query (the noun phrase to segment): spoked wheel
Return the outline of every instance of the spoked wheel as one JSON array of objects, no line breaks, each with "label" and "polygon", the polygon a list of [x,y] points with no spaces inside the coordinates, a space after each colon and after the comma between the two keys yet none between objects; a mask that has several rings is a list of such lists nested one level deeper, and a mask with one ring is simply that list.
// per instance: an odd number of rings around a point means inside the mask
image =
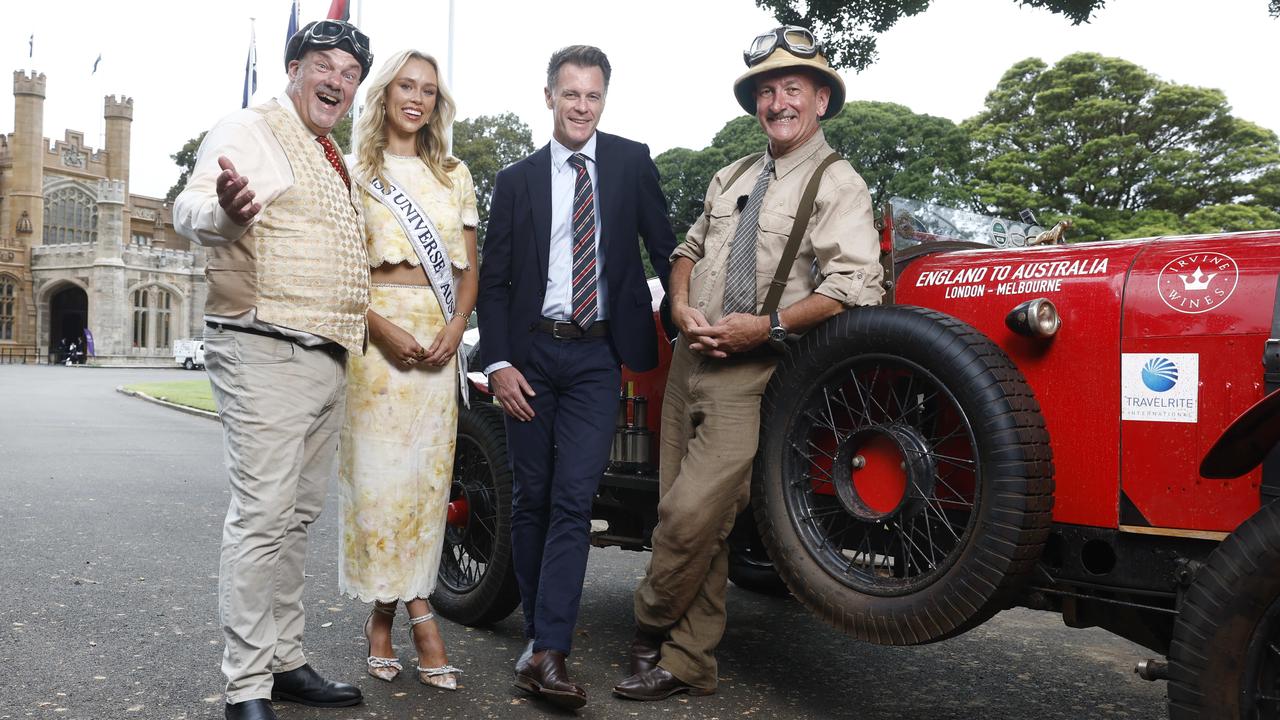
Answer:
[{"label": "spoked wheel", "polygon": [[500,411],[491,405],[474,400],[471,408],[460,408],[455,453],[454,470],[442,558],[432,604],[443,616],[465,625],[486,625],[506,618],[520,601],[511,563],[510,527],[511,475],[507,458],[503,420]]},{"label": "spoked wheel", "polygon": [[858,638],[884,644],[914,644],[939,640],[966,631],[1008,605],[1022,577],[1032,569],[1048,533],[1052,503],[1052,462],[1044,423],[1029,387],[1005,354],[977,331],[949,316],[915,307],[855,308],[808,334],[783,360],[766,391],[753,497],[759,526],[770,556],[793,593],[821,617]]},{"label": "spoked wheel", "polygon": [[931,372],[916,364],[894,356],[868,355],[858,358],[814,389],[800,422],[791,425],[786,444],[808,450],[792,456],[787,476],[799,479],[786,484],[784,498],[808,550],[829,574],[855,590],[879,596],[912,593],[933,582],[956,562],[959,549],[972,537],[983,489],[976,483],[977,457],[975,436],[968,418],[951,393]]},{"label": "spoked wheel", "polygon": [[1231,718],[1274,720],[1280,717],[1280,572],[1280,504],[1272,501],[1243,523],[1216,549],[1198,571],[1180,606],[1169,653],[1169,710],[1172,720],[1224,720]]}]

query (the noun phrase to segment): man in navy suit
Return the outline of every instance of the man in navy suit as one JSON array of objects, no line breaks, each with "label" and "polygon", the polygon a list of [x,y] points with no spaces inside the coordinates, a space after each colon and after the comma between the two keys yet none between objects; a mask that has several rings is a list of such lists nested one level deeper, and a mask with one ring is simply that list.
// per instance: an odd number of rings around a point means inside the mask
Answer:
[{"label": "man in navy suit", "polygon": [[657,170],[645,145],[595,130],[605,103],[611,68],[605,53],[592,46],[570,46],[552,54],[544,94],[555,123],[551,143],[500,172],[495,182],[481,266],[478,308],[482,338],[481,352],[490,386],[506,414],[506,429],[514,479],[511,526],[515,572],[521,594],[528,645],[516,666],[516,686],[564,708],[579,708],[586,703],[585,690],[569,681],[565,666],[577,617],[588,551],[592,500],[608,459],[618,405],[621,363],[640,372],[657,366],[657,341],[638,238],[643,238],[653,267],[665,287],[675,243]]}]

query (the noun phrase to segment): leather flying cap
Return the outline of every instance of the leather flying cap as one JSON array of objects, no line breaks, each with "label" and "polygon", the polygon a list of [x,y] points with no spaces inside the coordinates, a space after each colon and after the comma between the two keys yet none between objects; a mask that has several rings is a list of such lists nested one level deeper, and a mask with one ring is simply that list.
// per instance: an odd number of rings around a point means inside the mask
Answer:
[{"label": "leather flying cap", "polygon": [[341,20],[323,20],[308,23],[294,34],[287,43],[284,60],[286,71],[290,62],[298,59],[309,49],[326,49],[335,47],[347,52],[356,58],[362,69],[361,81],[367,78],[372,66],[373,56],[370,50],[368,37],[353,25]]}]

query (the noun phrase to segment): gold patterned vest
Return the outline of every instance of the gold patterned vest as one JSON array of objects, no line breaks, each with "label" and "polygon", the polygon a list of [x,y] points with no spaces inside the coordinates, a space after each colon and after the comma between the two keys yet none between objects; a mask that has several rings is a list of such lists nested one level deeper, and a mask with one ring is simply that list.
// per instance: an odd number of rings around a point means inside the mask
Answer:
[{"label": "gold patterned vest", "polygon": [[266,207],[237,243],[209,247],[206,271],[208,290],[206,313],[232,317],[255,308],[258,321],[313,334],[335,341],[354,353],[363,353],[369,290],[369,277],[361,208],[324,155],[310,131],[287,109],[274,100],[253,109],[262,114],[288,159],[294,176],[294,184]]}]

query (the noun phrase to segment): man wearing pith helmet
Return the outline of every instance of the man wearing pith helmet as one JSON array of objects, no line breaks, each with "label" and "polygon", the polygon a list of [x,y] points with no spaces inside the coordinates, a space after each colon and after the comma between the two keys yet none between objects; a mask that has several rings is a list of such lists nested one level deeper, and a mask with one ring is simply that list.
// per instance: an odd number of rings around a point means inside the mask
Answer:
[{"label": "man wearing pith helmet", "polygon": [[[635,593],[636,634],[629,648],[631,675],[614,687],[615,695],[636,700],[661,700],[677,693],[704,695],[714,692],[719,678],[714,652],[726,628],[727,538],[737,515],[748,504],[763,390],[789,340],[850,307],[879,303],[884,293],[870,194],[862,178],[828,146],[819,122],[839,114],[845,98],[844,82],[828,63],[813,35],[804,28],[784,27],[757,36],[743,55],[748,70],[733,83],[734,94],[743,109],[757,118],[768,139],[767,147],[716,172],[706,193],[704,211],[672,255],[669,295],[673,320],[680,332],[673,353],[663,406],[658,523],[652,535],[653,551],[647,572]],[[770,287],[776,276],[782,291]]]},{"label": "man wearing pith helmet", "polygon": [[359,688],[325,679],[312,668],[302,650],[304,615],[302,601],[307,529],[321,514],[345,411],[347,354],[363,352],[368,294],[368,273],[360,203],[352,197],[348,169],[329,133],[348,110],[372,62],[368,38],[348,22],[327,20],[307,24],[288,41],[284,61],[289,80],[283,97],[228,115],[207,133],[188,184],[174,204],[176,231],[208,248],[205,324],[206,366],[221,419],[231,498],[223,532],[218,599],[225,644],[222,669],[227,678],[225,717],[240,720],[274,720],[273,700],[325,707],[356,705],[363,700]]}]

